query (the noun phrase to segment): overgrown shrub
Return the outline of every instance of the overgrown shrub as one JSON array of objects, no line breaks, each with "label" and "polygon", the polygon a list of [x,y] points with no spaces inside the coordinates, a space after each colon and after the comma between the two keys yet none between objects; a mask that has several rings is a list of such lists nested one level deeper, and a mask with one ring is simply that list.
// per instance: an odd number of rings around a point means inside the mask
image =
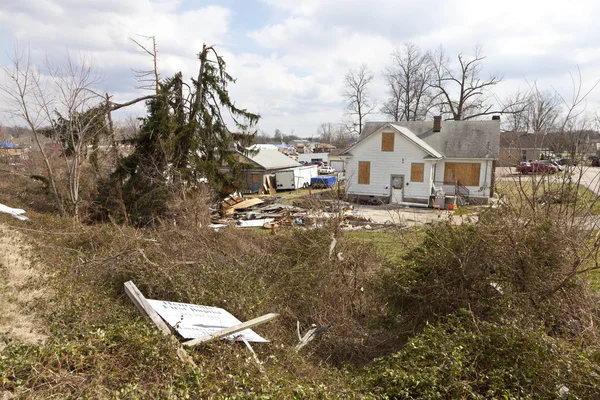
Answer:
[{"label": "overgrown shrub", "polygon": [[379,286],[392,315],[396,316],[404,328],[418,330],[428,322],[433,322],[461,309],[471,309],[477,319],[489,321],[510,320],[529,327],[543,326],[549,334],[577,334],[596,331],[592,328],[598,316],[595,306],[597,296],[589,291],[586,280],[580,276],[591,256],[589,244],[590,233],[563,222],[559,219],[541,215],[527,221],[515,219],[514,215],[507,215],[503,209],[489,211],[479,217],[479,222],[457,225],[447,221],[425,228],[425,237],[422,243],[409,251],[400,264],[381,271]]},{"label": "overgrown shrub", "polygon": [[411,339],[400,352],[376,361],[365,372],[365,383],[370,393],[389,399],[542,399],[566,398],[565,394],[574,399],[591,399],[597,396],[600,383],[600,368],[597,362],[599,354],[597,349],[586,349],[546,335],[543,331],[523,329],[509,324],[484,322],[476,323],[472,313],[462,311],[443,322],[426,326],[422,333]]}]

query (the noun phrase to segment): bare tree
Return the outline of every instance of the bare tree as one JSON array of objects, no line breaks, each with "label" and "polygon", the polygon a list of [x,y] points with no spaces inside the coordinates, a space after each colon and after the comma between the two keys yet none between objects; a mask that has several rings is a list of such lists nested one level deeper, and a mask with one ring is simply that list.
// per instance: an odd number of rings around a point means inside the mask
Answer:
[{"label": "bare tree", "polygon": [[158,71],[157,46],[155,36],[151,36],[137,35],[141,38],[147,40],[152,40],[152,46],[150,49],[132,38],[130,38],[140,49],[152,57],[153,69],[151,70],[132,69],[136,78],[141,85],[137,89],[152,90],[158,95],[159,89],[160,77]]},{"label": "bare tree", "polygon": [[392,54],[392,64],[383,72],[388,88],[388,98],[381,108],[381,112],[389,117],[394,121],[404,120],[408,121],[425,119],[434,99],[432,91],[433,77],[433,68],[430,56],[422,53],[418,46],[411,43],[405,43],[402,49],[396,49]]},{"label": "bare tree", "polygon": [[527,132],[530,125],[530,113],[527,112],[531,105],[531,95],[530,91],[524,91],[520,89],[509,95],[503,100],[503,104],[507,105],[506,107],[509,112],[507,116],[503,119],[502,124],[503,130],[509,132]]},{"label": "bare tree", "polygon": [[437,51],[429,56],[433,65],[434,79],[433,87],[439,97],[436,103],[442,114],[449,114],[453,120],[466,120],[492,114],[504,113],[508,111],[507,107],[495,109],[491,101],[490,88],[501,82],[502,78],[496,75],[491,75],[486,79],[481,79],[482,65],[484,58],[480,45],[476,47],[473,58],[461,54],[457,55],[458,69],[452,68],[448,57],[440,45]]},{"label": "bare tree", "polygon": [[282,143],[283,143],[283,134],[281,130],[277,129],[275,129],[274,135],[273,137],[275,142],[279,144]]},{"label": "bare tree", "polygon": [[6,84],[0,86],[0,90],[6,95],[9,109],[7,111],[27,124],[31,131],[36,145],[42,156],[46,170],[49,187],[54,197],[58,212],[62,216],[66,215],[58,188],[53,167],[41,142],[42,130],[47,122],[44,106],[44,99],[39,96],[43,93],[43,83],[39,72],[31,66],[30,52],[24,53],[15,48],[15,52],[11,57],[11,65],[3,67],[7,79]]},{"label": "bare tree", "polygon": [[352,69],[345,75],[345,88],[343,95],[346,102],[346,108],[350,117],[352,122],[348,128],[352,132],[358,133],[360,135],[362,131],[362,127],[366,117],[374,111],[376,106],[371,97],[369,90],[369,86],[374,78],[373,74],[368,68],[366,64],[363,64],[356,69]]},{"label": "bare tree", "polygon": [[560,97],[554,92],[546,90],[547,91],[539,91],[536,84],[531,95],[530,110],[530,121],[529,128],[534,132],[547,132],[553,130],[557,122],[562,111],[562,103]]},{"label": "bare tree", "polygon": [[504,130],[518,132],[545,133],[555,130],[557,124],[562,111],[562,101],[557,93],[549,90],[540,91],[535,81],[527,92],[520,91],[508,96],[504,102],[508,115],[505,121]]},{"label": "bare tree", "polygon": [[318,138],[320,142],[326,143],[330,143],[334,140],[336,128],[332,123],[328,122],[329,123],[321,123],[318,128],[317,131]]}]

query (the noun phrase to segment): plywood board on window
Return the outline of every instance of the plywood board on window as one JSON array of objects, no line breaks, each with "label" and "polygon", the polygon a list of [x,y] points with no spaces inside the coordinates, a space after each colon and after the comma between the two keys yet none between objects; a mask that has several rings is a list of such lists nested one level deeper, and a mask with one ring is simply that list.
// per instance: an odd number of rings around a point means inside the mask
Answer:
[{"label": "plywood board on window", "polygon": [[394,151],[394,142],[395,134],[393,133],[382,133],[382,141],[381,150],[384,151]]},{"label": "plywood board on window", "polygon": [[458,180],[462,185],[469,186],[479,186],[480,178],[480,163],[445,163],[444,180],[444,184],[449,184],[454,185]]},{"label": "plywood board on window", "polygon": [[411,163],[411,182],[423,182],[424,178],[424,163]]},{"label": "plywood board on window", "polygon": [[252,182],[255,183],[259,183],[260,181],[260,174],[258,173],[252,173]]},{"label": "plywood board on window", "polygon": [[358,184],[370,184],[370,162],[363,161],[359,161],[358,166]]}]

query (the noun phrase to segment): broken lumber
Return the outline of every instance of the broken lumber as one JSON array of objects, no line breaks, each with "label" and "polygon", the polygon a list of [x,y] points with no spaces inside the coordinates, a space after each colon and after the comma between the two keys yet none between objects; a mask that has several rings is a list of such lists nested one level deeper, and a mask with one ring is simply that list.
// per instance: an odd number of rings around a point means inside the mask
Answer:
[{"label": "broken lumber", "polygon": [[166,335],[171,335],[171,330],[169,327],[158,314],[151,306],[143,295],[132,281],[127,281],[124,285],[126,293],[131,300],[142,315],[146,316],[151,319],[155,326],[160,330]]},{"label": "broken lumber", "polygon": [[209,335],[183,342],[183,345],[189,347],[194,346],[198,344],[215,340],[220,339],[225,337],[262,324],[270,321],[278,317],[280,315],[276,313],[270,313],[243,323],[232,326],[219,331]]},{"label": "broken lumber", "polygon": [[251,199],[245,200],[233,205],[225,210],[226,215],[230,215],[234,213],[235,210],[248,208],[258,204],[262,204],[263,200],[257,198],[253,198]]}]

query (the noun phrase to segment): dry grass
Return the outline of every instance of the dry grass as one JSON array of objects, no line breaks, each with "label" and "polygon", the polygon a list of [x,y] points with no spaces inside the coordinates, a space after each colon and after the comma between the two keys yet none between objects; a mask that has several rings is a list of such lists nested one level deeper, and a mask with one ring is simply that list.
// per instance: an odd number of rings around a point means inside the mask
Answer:
[{"label": "dry grass", "polygon": [[33,266],[30,260],[31,249],[26,243],[21,234],[7,226],[0,223],[0,307],[2,314],[0,321],[0,333],[10,338],[29,344],[42,343],[46,338],[43,327],[43,322],[30,311],[40,300],[47,297],[47,291],[39,286],[40,273]]}]

